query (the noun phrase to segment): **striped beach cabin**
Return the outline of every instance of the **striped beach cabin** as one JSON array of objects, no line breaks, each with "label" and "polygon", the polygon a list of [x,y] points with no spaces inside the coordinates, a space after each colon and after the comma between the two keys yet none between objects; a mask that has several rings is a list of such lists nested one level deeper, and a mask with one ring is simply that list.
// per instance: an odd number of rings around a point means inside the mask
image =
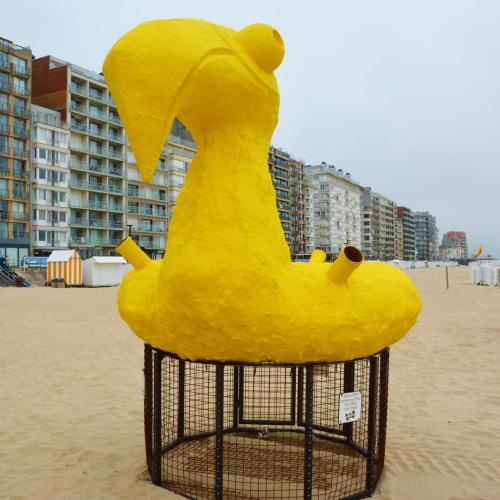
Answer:
[{"label": "striped beach cabin", "polygon": [[75,286],[82,285],[82,260],[76,250],[58,250],[51,253],[47,260],[47,282],[50,282],[52,279],[61,278],[65,280],[66,285]]}]

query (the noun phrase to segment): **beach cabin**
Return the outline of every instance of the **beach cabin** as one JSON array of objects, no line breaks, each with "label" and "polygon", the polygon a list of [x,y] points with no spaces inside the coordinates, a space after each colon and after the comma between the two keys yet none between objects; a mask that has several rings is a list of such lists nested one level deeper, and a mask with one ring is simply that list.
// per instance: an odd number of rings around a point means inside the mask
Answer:
[{"label": "beach cabin", "polygon": [[74,286],[78,286],[82,285],[82,260],[76,250],[58,250],[51,253],[47,260],[47,283],[54,279],[64,279],[66,285]]},{"label": "beach cabin", "polygon": [[115,286],[120,284],[124,276],[131,268],[123,257],[115,256],[94,256],[87,259],[83,262],[83,284],[87,287],[94,287]]}]

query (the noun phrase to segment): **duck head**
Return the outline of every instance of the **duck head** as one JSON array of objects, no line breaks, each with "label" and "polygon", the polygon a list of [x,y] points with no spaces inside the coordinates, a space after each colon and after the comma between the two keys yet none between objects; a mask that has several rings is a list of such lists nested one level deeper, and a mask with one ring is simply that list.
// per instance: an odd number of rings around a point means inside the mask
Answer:
[{"label": "duck head", "polygon": [[103,66],[103,72],[125,127],[143,179],[148,183],[153,175],[161,152],[176,116],[189,128],[197,143],[210,139],[207,130],[217,130],[217,125],[245,130],[258,126],[260,130],[259,140],[269,140],[276,125],[279,105],[279,93],[273,72],[280,64],[284,55],[284,45],[280,34],[267,24],[254,24],[238,31],[200,20],[174,19],[145,22],[134,28],[118,40],[108,54]]}]

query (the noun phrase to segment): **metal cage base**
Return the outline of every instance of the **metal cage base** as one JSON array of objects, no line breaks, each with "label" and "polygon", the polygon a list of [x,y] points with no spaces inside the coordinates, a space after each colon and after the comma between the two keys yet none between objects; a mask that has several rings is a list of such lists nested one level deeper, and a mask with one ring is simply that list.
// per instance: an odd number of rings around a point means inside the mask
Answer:
[{"label": "metal cage base", "polygon": [[[267,363],[253,365],[235,362],[185,361],[175,355],[145,345],[145,433],[147,465],[153,483],[191,499],[345,499],[364,498],[373,494],[384,465],[387,407],[389,348],[369,357],[346,362],[298,365]],[[361,392],[361,413],[358,421],[339,424],[339,400],[341,393]]]}]

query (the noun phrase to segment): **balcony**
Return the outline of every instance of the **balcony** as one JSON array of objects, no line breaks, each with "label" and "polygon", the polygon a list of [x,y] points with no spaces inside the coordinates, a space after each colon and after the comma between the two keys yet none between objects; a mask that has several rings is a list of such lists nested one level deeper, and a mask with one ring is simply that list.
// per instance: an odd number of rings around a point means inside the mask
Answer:
[{"label": "balcony", "polygon": [[88,221],[87,219],[77,218],[71,218],[70,221],[70,225],[73,226],[84,227],[88,226]]},{"label": "balcony", "polygon": [[10,107],[9,102],[0,102],[0,112],[5,112],[9,113],[10,111]]},{"label": "balcony", "polygon": [[18,106],[14,106],[13,109],[13,114],[19,116],[24,117],[28,117],[29,115],[29,111],[24,107]]},{"label": "balcony", "polygon": [[88,113],[89,116],[105,121],[107,121],[108,118],[106,113],[102,111],[94,110],[96,109],[89,108]]},{"label": "balcony", "polygon": [[123,159],[123,151],[109,149],[106,155],[116,159]]},{"label": "balcony", "polygon": [[27,151],[24,149],[14,148],[14,156],[23,157],[21,158],[26,158],[28,155]]},{"label": "balcony", "polygon": [[70,110],[75,111],[81,114],[88,114],[88,108],[84,106],[78,104],[72,101],[70,106]]},{"label": "balcony", "polygon": [[18,191],[14,190],[13,193],[13,199],[18,200],[26,200],[29,198],[27,193],[24,191]]},{"label": "balcony", "polygon": [[12,86],[12,92],[20,95],[27,96],[30,94],[30,90],[27,87],[15,84],[15,85]]},{"label": "balcony", "polygon": [[70,88],[71,92],[87,97],[88,95],[88,91],[83,87],[72,82],[70,86]]},{"label": "balcony", "polygon": [[117,124],[121,126],[122,126],[122,123],[119,117],[120,116],[109,114],[109,121],[113,121],[112,122]]},{"label": "balcony", "polygon": [[29,132],[23,127],[18,127],[14,126],[13,128],[14,136],[23,137],[21,138],[26,138],[29,136]]},{"label": "balcony", "polygon": [[13,212],[11,217],[13,220],[20,221],[26,221],[29,219],[28,215],[24,212]]},{"label": "balcony", "polygon": [[0,90],[9,91],[10,89],[10,83],[8,81],[0,80]]},{"label": "balcony", "polygon": [[123,171],[120,169],[113,168],[109,168],[108,171],[109,175],[117,176],[122,177],[123,177]]},{"label": "balcony", "polygon": [[9,176],[9,169],[4,167],[0,167],[0,176]]},{"label": "balcony", "polygon": [[88,96],[92,98],[103,102],[107,102],[108,100],[107,96],[104,93],[93,88],[90,88],[88,94]]},{"label": "balcony", "polygon": [[19,74],[25,76],[29,76],[29,70],[23,66],[12,63],[11,64],[11,71],[16,74]]}]

